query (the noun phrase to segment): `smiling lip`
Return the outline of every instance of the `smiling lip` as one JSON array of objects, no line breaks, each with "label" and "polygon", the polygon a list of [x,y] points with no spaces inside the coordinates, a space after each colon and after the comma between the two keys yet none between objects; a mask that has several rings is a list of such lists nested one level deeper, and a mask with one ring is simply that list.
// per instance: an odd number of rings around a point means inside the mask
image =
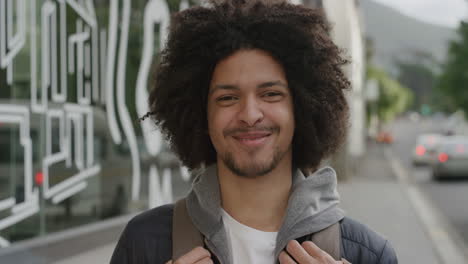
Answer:
[{"label": "smiling lip", "polygon": [[252,147],[257,147],[263,145],[267,139],[271,134],[272,133],[266,132],[249,132],[247,133],[240,133],[233,135],[233,138],[237,140],[236,141],[245,146]]}]

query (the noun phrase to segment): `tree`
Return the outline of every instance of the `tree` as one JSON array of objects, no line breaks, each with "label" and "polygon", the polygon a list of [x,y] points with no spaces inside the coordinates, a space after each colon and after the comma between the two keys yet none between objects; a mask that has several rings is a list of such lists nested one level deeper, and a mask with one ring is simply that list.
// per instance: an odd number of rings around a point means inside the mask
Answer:
[{"label": "tree", "polygon": [[379,68],[371,63],[375,50],[375,46],[373,40],[370,38],[366,38],[366,80],[375,80],[377,83],[379,91],[379,96],[376,102],[372,102],[368,101],[366,105],[366,113],[369,127],[370,125],[371,115],[377,115],[377,126],[379,126],[383,123],[390,121],[397,115],[405,111],[412,104],[414,97],[413,92],[400,83],[399,81],[393,78],[385,71]]},{"label": "tree", "polygon": [[451,41],[448,51],[447,61],[443,66],[442,74],[438,77],[437,88],[442,94],[444,94],[450,98],[450,102],[452,102],[456,108],[462,109],[466,113],[468,113],[468,91],[467,87],[468,79],[468,23],[462,21],[457,29],[458,37],[456,40]]},{"label": "tree", "polygon": [[436,71],[439,66],[431,56],[420,52],[417,54],[413,54],[414,59],[405,61],[397,61],[396,63],[398,70],[398,81],[404,86],[412,90],[415,95],[413,106],[412,108],[419,111],[423,105],[433,105],[432,101],[434,92],[434,88],[436,81]]},{"label": "tree", "polygon": [[[401,113],[407,109],[411,105],[413,98],[413,93],[407,88],[403,86],[396,80],[392,78],[384,71],[370,65],[369,65],[367,69],[367,79],[373,79],[377,81],[380,90],[379,97],[376,103],[376,109],[379,120],[386,122],[391,121],[397,114]],[[372,108],[372,106],[368,104],[367,108]],[[371,111],[366,111],[369,113]]]}]

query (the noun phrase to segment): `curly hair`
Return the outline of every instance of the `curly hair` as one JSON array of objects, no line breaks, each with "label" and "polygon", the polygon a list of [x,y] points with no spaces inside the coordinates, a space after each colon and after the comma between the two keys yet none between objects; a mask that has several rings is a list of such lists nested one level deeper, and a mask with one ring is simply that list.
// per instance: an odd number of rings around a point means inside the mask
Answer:
[{"label": "curly hair", "polygon": [[285,1],[259,0],[215,0],[208,6],[193,7],[177,13],[173,15],[166,47],[162,52],[155,76],[156,82],[149,96],[150,116],[166,136],[172,148],[187,168],[194,169],[216,163],[216,152],[209,137],[207,119],[207,100],[209,86],[214,69],[218,62],[239,50],[256,49],[266,51],[283,66],[293,98],[295,122],[296,126],[293,138],[293,163],[295,167],[308,170],[317,168],[321,161],[335,152],[344,141],[348,125],[349,108],[343,92],[351,86],[341,69],[348,61],[341,56],[341,51],[332,41],[329,35],[330,28],[321,9],[312,9],[299,5],[290,4]]}]

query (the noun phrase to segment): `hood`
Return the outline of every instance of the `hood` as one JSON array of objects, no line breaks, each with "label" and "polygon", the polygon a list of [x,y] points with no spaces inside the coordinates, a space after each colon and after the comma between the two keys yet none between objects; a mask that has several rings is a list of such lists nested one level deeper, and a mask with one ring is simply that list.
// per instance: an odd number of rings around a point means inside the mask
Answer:
[{"label": "hood", "polygon": [[[275,256],[278,257],[281,252],[289,241],[321,230],[341,220],[344,216],[344,212],[338,208],[339,200],[339,195],[336,188],[337,184],[336,173],[331,167],[325,167],[306,177],[299,169],[294,171],[291,191],[285,216],[283,223],[278,233],[275,251]],[[191,190],[186,199],[188,213],[197,229],[203,234],[206,239],[205,241],[209,247],[219,259],[224,264],[232,263],[232,257],[222,219],[220,191],[216,164],[208,167],[198,175],[196,177]]]}]

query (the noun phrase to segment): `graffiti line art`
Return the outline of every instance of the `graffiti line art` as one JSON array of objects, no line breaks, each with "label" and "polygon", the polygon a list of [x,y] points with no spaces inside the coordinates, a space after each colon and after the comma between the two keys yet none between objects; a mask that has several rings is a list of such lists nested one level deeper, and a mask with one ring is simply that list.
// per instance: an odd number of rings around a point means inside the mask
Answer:
[{"label": "graffiti line art", "polygon": [[[5,229],[39,212],[40,198],[58,204],[92,186],[88,180],[100,174],[103,168],[96,153],[100,148],[95,137],[101,127],[107,127],[114,145],[128,144],[131,161],[131,199],[135,201],[140,199],[142,175],[148,178],[148,206],[153,207],[173,201],[172,182],[173,168],[166,168],[157,165],[157,158],[165,145],[161,132],[149,119],[141,123],[144,147],[152,159],[151,164],[142,171],[142,160],[133,121],[126,103],[127,82],[126,78],[131,8],[132,0],[112,0],[108,2],[109,19],[106,26],[99,25],[93,0],[48,0],[40,1],[10,0],[0,0],[0,71],[6,71],[7,87],[14,89],[13,63],[17,63],[18,55],[27,52],[29,59],[30,97],[23,101],[19,100],[9,103],[0,102],[0,122],[19,129],[18,139],[24,155],[24,163],[21,167],[23,187],[18,192],[24,192],[24,199],[18,199],[14,192],[0,199],[0,211],[7,212],[0,217],[0,231]],[[159,49],[164,48],[170,19],[170,12],[166,0],[148,0],[144,10],[141,60],[137,75],[135,94],[136,112],[141,117],[147,112],[148,85],[153,55],[160,52],[154,46],[154,40],[159,36]],[[33,146],[31,134],[42,130],[40,141],[44,143],[43,148]],[[186,167],[176,170],[184,181],[189,181],[190,175]],[[42,174],[42,180],[36,187],[33,180],[36,172]],[[0,236],[0,248],[11,245],[8,240]],[[33,151],[37,147],[41,152],[38,161],[33,160]],[[189,7],[189,1],[183,0],[180,4],[180,10]],[[106,125],[102,126],[99,122],[105,118]],[[105,111],[105,117],[101,116],[99,111]],[[72,79],[75,83],[69,88]]]},{"label": "graffiti line art", "polygon": [[[26,20],[26,9],[24,0],[8,1],[8,9],[7,6],[7,0],[0,0],[0,23],[0,69],[7,69],[7,83],[11,85],[13,81],[13,71],[12,67],[14,58],[25,45],[26,37],[26,32],[25,28]],[[14,26],[13,15],[14,7],[13,3],[16,3],[16,16],[17,32],[13,35],[13,24]]]},{"label": "graffiti line art", "polygon": [[10,209],[12,214],[0,220],[0,230],[12,225],[38,212],[39,208],[39,194],[38,189],[33,187],[32,176],[32,140],[30,136],[30,119],[29,108],[22,106],[16,106],[0,104],[0,122],[17,125],[19,126],[19,132],[20,144],[23,148],[24,152],[23,177],[24,177],[24,201],[17,201],[13,195],[10,197],[0,201],[0,211]]}]

